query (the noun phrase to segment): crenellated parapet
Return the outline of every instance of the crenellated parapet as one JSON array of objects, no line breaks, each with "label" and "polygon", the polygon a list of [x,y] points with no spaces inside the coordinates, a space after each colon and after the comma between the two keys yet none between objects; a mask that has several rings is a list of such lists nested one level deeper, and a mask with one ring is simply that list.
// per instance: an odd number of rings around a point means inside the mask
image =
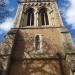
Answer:
[{"label": "crenellated parapet", "polygon": [[19,0],[19,2],[26,2],[24,3],[29,2],[53,2],[57,0]]}]

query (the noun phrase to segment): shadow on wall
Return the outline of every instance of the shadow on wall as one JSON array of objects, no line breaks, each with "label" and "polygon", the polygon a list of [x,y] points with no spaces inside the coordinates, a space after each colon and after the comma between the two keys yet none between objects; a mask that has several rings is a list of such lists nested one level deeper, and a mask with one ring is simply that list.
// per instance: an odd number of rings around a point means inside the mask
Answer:
[{"label": "shadow on wall", "polygon": [[65,64],[62,59],[60,54],[58,53],[55,55],[59,58],[57,59],[49,59],[51,58],[48,59],[44,58],[46,59],[41,59],[37,60],[36,58],[34,59],[24,59],[23,55],[24,57],[25,45],[26,43],[23,36],[21,35],[19,31],[18,31],[15,38],[16,38],[14,42],[13,49],[12,47],[12,52],[9,65],[8,64],[8,68],[7,75],[69,75],[64,73],[66,72],[64,71],[68,71],[63,69],[67,68],[64,66]]},{"label": "shadow on wall", "polygon": [[[21,65],[20,65],[24,55],[24,49],[25,49],[25,41],[22,35],[21,35],[19,30],[17,31],[16,36],[15,35],[14,44],[13,43],[12,52],[11,52],[10,61],[9,61],[8,70],[7,70],[7,75],[10,75],[13,74],[14,75],[14,69],[16,72],[17,70],[15,70],[16,69],[16,67],[19,64],[19,68],[22,69],[20,68]],[[13,70],[13,73],[12,73]],[[16,64],[16,65],[15,64]],[[15,66],[14,65],[15,65]]]},{"label": "shadow on wall", "polygon": [[0,75],[5,75],[6,73],[6,72],[3,67],[0,61]]}]

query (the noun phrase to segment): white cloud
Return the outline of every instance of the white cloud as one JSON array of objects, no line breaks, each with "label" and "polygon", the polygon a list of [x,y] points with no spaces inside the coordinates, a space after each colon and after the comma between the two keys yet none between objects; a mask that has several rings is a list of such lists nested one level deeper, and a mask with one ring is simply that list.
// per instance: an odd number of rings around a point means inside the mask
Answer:
[{"label": "white cloud", "polygon": [[8,11],[12,12],[16,9],[13,7],[8,9],[10,10]]},{"label": "white cloud", "polygon": [[0,31],[0,35],[2,35],[4,33]]},{"label": "white cloud", "polygon": [[63,14],[63,15],[65,18],[66,22],[70,25],[72,25],[72,28],[75,29],[75,0],[64,0],[67,1],[67,4],[64,5],[64,8],[61,8],[61,10]]},{"label": "white cloud", "polygon": [[[14,21],[13,23],[14,18],[11,17],[7,17],[5,21],[4,22],[0,24],[0,35],[4,33],[7,33],[13,26]],[[11,7],[6,8],[8,9],[10,13],[14,11],[15,9],[16,8],[9,6]],[[10,5],[10,0],[4,0],[8,7],[9,3]],[[1,33],[1,31],[2,31],[2,32]]]},{"label": "white cloud", "polygon": [[0,30],[7,32],[13,27],[13,18],[8,18],[5,20],[6,21],[1,24],[0,25]]},{"label": "white cloud", "polygon": [[9,0],[4,0],[6,4],[9,4]]}]

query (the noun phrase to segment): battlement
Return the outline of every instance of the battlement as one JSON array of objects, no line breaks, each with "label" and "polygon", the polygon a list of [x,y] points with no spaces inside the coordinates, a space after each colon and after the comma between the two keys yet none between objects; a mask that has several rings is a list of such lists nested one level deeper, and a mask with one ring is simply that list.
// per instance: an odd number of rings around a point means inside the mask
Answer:
[{"label": "battlement", "polygon": [[56,0],[19,0],[19,2],[54,2]]}]

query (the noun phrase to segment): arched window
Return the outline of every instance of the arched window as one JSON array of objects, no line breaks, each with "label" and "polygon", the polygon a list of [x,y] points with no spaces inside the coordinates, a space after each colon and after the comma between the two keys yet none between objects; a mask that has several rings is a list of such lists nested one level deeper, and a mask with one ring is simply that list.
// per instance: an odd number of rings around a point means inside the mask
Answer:
[{"label": "arched window", "polygon": [[35,48],[36,50],[40,50],[40,36],[38,34],[35,38]]},{"label": "arched window", "polygon": [[29,8],[26,12],[27,18],[27,26],[33,26],[34,24],[34,13],[33,8]]},{"label": "arched window", "polygon": [[42,20],[40,21],[42,25],[49,25],[48,17],[47,13],[47,9],[43,7],[44,8],[40,9],[39,14],[39,20]]}]

